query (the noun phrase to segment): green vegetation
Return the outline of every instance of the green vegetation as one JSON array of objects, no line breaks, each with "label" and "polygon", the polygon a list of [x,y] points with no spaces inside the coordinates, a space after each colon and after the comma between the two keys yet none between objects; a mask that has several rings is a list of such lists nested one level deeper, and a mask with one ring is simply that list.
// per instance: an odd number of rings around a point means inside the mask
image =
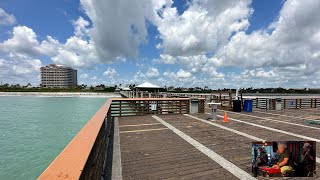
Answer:
[{"label": "green vegetation", "polygon": [[[121,84],[112,86],[106,86],[102,84],[95,86],[79,85],[75,88],[64,89],[56,88],[34,87],[33,88],[29,82],[26,86],[22,86],[18,84],[12,85],[6,84],[0,85],[0,92],[100,92],[98,93],[105,92],[114,92],[117,88],[122,87]],[[294,88],[287,89],[279,87],[277,88],[255,88],[249,87],[251,88],[243,88],[239,89],[239,93],[269,93],[288,94],[292,93],[299,94],[315,94],[320,93],[320,89],[307,89],[309,88],[293,89]],[[210,89],[206,86],[204,88],[200,87],[189,88],[177,87],[169,86],[171,87],[164,86],[164,88],[160,88],[155,91],[160,92],[184,93],[212,93],[229,92],[231,91],[235,93],[236,89],[226,89],[228,88],[214,90]],[[128,86],[130,89],[134,89],[136,85],[132,84]],[[139,89],[143,91],[148,91],[148,89]]]},{"label": "green vegetation", "polygon": [[22,86],[18,84],[12,85],[6,84],[2,84],[4,85],[0,85],[0,92],[94,92],[98,93],[107,92],[114,92],[116,88],[116,86],[114,87],[107,87],[104,85],[98,85],[94,87],[95,86],[80,85],[75,88],[67,88],[69,89],[63,88],[47,88],[37,87],[33,87],[29,84],[26,86]]}]

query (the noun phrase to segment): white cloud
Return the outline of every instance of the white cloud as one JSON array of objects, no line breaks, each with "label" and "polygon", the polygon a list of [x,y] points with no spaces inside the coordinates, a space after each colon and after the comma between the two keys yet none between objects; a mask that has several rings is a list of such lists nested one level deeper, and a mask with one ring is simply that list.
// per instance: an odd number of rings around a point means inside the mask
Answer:
[{"label": "white cloud", "polygon": [[319,71],[320,63],[320,42],[319,38],[320,30],[320,16],[318,16],[318,10],[320,7],[320,2],[308,0],[305,1],[291,0],[289,1],[285,1],[278,19],[270,25],[269,29],[256,31],[250,34],[246,34],[245,32],[239,32],[232,37],[229,43],[216,53],[216,58],[223,61],[223,66],[240,66],[249,68],[254,67],[276,67],[281,68],[285,67],[298,68],[306,64],[304,75],[313,75]]},{"label": "white cloud", "polygon": [[115,69],[109,67],[107,70],[108,71],[106,71],[102,74],[108,77],[112,77],[116,75],[117,73]]},{"label": "white cloud", "polygon": [[3,25],[8,26],[12,25],[16,23],[16,19],[15,19],[14,15],[9,14],[4,11],[4,9],[0,8],[0,25]]},{"label": "white cloud", "polygon": [[209,58],[208,56],[204,55],[199,55],[195,56],[178,56],[177,58],[179,63],[191,70],[191,72],[196,73],[200,72],[204,72],[215,71],[215,68],[221,66],[222,62],[218,59],[213,57]]},{"label": "white cloud", "polygon": [[51,58],[54,63],[65,65],[77,68],[82,67],[89,67],[93,64],[100,63],[94,43],[88,38],[88,29],[85,27],[89,25],[89,22],[85,20],[80,16],[78,20],[73,22],[74,27],[75,31],[75,35],[68,38],[64,44],[61,43],[57,40],[49,36],[41,42],[38,41],[36,33],[30,28],[25,26],[17,26],[13,28],[12,35],[10,38],[0,43],[0,52],[5,53],[11,56],[32,57],[36,57],[41,55]]},{"label": "white cloud", "polygon": [[211,52],[227,42],[232,33],[244,30],[249,26],[248,19],[252,12],[250,6],[251,0],[228,0],[227,2],[218,0],[212,1],[211,0],[199,1],[195,0],[189,4],[188,8],[180,16],[178,13],[176,8],[172,6],[172,1],[161,1],[156,4],[156,1],[154,7],[155,13],[153,21],[156,25],[160,34],[160,38],[164,41],[156,47],[163,48],[165,53],[174,56],[184,56],[206,54],[207,52]]},{"label": "white cloud", "polygon": [[142,63],[136,63],[136,66],[141,69],[142,68],[144,67],[144,64]]},{"label": "white cloud", "polygon": [[58,51],[61,46],[62,46],[59,41],[55,39],[50,36],[47,36],[47,39],[42,41],[40,45],[35,47],[35,48],[38,52],[39,54],[44,55],[51,57],[57,54]]},{"label": "white cloud", "polygon": [[89,77],[89,75],[87,74],[81,74],[80,77],[81,78],[85,79]]},{"label": "white cloud", "polygon": [[4,84],[8,82],[12,84],[16,84],[17,83],[26,85],[24,84],[30,83],[36,86],[37,85],[39,84],[40,76],[40,67],[43,66],[40,60],[39,59],[35,59],[23,57],[14,57],[10,58],[6,59],[1,59],[0,57],[0,78]]},{"label": "white cloud", "polygon": [[172,78],[174,79],[178,78],[179,80],[179,78],[184,79],[192,77],[192,74],[189,72],[182,69],[179,69],[179,71],[175,73],[173,72],[164,72],[163,75],[164,76],[168,78]]},{"label": "white cloud", "polygon": [[193,75],[189,72],[185,71],[181,69],[176,73],[176,76],[179,78],[188,78],[192,76]]},{"label": "white cloud", "polygon": [[119,56],[130,57],[134,58],[138,56],[138,48],[140,44],[146,42],[147,32],[145,25],[145,15],[149,8],[149,2],[141,0],[106,1],[104,0],[80,0],[82,7],[93,23],[93,27],[89,31],[90,36],[95,45],[99,58],[105,62],[110,62]]},{"label": "white cloud", "polygon": [[160,73],[159,73],[158,69],[154,68],[155,67],[150,67],[145,75],[149,78],[153,78],[158,77]]},{"label": "white cloud", "polygon": [[38,55],[39,53],[36,47],[38,47],[39,43],[36,38],[36,34],[33,31],[33,30],[25,26],[18,26],[13,28],[12,36],[10,39],[6,40],[2,43],[0,43],[0,51],[2,51],[8,53],[20,54],[33,55]]},{"label": "white cloud", "polygon": [[87,40],[85,40],[75,36],[73,36],[68,39],[66,43],[62,45],[59,49],[57,54],[53,58],[52,56],[52,61],[58,64],[69,65],[67,66],[76,67],[89,67],[93,64],[95,63],[99,63],[99,60],[96,53],[95,48],[92,42]]},{"label": "white cloud", "polygon": [[36,56],[43,55],[49,56],[54,55],[57,53],[59,47],[61,46],[59,42],[51,37],[52,36],[47,36],[47,39],[43,40],[41,43],[37,40],[37,36],[35,32],[30,28],[25,26],[17,26],[13,28],[13,29],[11,38],[8,39],[0,43],[0,52],[1,52],[16,56],[25,56],[32,57]]},{"label": "white cloud", "polygon": [[154,59],[153,61],[157,63],[171,64],[175,64],[176,62],[176,58],[170,55],[166,54],[160,54],[160,58],[158,59]]},{"label": "white cloud", "polygon": [[82,37],[87,35],[89,31],[87,28],[87,26],[91,25],[90,24],[89,22],[85,20],[80,16],[77,21],[72,21],[74,28],[74,35],[81,38]]},{"label": "white cloud", "polygon": [[250,70],[246,70],[242,72],[242,75],[247,78],[252,78],[250,77],[257,78],[274,78],[279,76],[275,74],[274,70],[266,71],[262,68],[255,68],[257,69]]},{"label": "white cloud", "polygon": [[[249,34],[246,30],[249,26],[248,20],[253,12],[250,0],[198,0],[188,1],[185,11],[179,14],[176,8],[172,6],[172,0],[125,0],[121,1],[81,0],[81,6],[91,21],[81,17],[70,22],[74,28],[74,35],[61,42],[49,35],[41,42],[36,34],[31,28],[19,25],[13,28],[11,37],[0,43],[1,74],[7,73],[21,80],[23,75],[37,79],[35,74],[30,72],[41,64],[40,57],[51,58],[52,62],[78,68],[86,68],[94,66],[100,63],[107,63],[115,61],[125,62],[129,59],[139,57],[138,53],[140,45],[148,41],[146,20],[152,23],[160,33],[156,38],[161,42],[155,46],[159,49],[160,57],[153,59],[154,63],[174,64],[178,66],[179,72],[170,72],[168,68],[161,76],[158,69],[153,67],[145,68],[143,63],[147,63],[142,60],[135,62],[137,67],[145,71],[139,71],[129,80],[120,79],[128,83],[152,79],[164,84],[175,84],[188,86],[196,85],[229,86],[243,84],[249,86],[253,85],[262,86],[276,84],[304,86],[306,84],[316,86],[320,81],[320,46],[320,17],[318,13],[320,2],[308,0],[303,1],[295,0],[288,0],[284,2],[278,18],[273,21],[268,28],[257,30]],[[15,24],[15,18],[0,8],[0,23]],[[109,76],[113,76],[117,73],[115,69],[109,68],[103,73]],[[233,73],[233,68],[245,70],[239,73]],[[119,79],[115,79],[111,82],[119,82]],[[96,77],[95,81],[101,80]]]},{"label": "white cloud", "polygon": [[142,72],[141,71],[140,69],[136,74],[135,72],[135,75],[133,77],[134,81],[139,82],[140,82],[145,79],[146,79],[146,75]]}]

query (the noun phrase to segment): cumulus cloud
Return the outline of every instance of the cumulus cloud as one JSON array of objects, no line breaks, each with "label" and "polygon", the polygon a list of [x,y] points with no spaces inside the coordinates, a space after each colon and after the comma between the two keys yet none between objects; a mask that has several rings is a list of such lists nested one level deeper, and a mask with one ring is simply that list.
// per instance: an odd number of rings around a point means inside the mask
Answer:
[{"label": "cumulus cloud", "polygon": [[145,75],[146,75],[146,77],[150,78],[154,78],[159,76],[160,74],[157,68],[151,67],[150,67]]},{"label": "cumulus cloud", "polygon": [[148,8],[149,1],[137,0],[108,1],[102,0],[80,0],[82,7],[93,23],[93,26],[90,30],[90,35],[96,46],[95,47],[100,58],[105,62],[110,62],[119,56],[132,57],[138,57],[138,48],[140,44],[146,42],[147,33],[145,21],[146,11],[151,8]]},{"label": "cumulus cloud", "polygon": [[54,63],[65,65],[77,68],[82,67],[89,67],[93,64],[100,62],[94,43],[88,37],[88,29],[86,28],[89,24],[89,22],[85,20],[80,16],[77,21],[73,21],[74,29],[74,36],[69,37],[64,44],[53,38],[49,36],[44,40],[42,42],[38,41],[36,33],[30,28],[25,26],[17,26],[13,28],[12,35],[10,38],[0,43],[0,52],[16,56],[25,56],[29,57],[46,56],[52,59]]},{"label": "cumulus cloud", "polygon": [[87,74],[81,74],[80,77],[81,78],[85,79],[89,77],[89,75]]},{"label": "cumulus cloud", "polygon": [[15,19],[14,15],[13,15],[6,13],[4,9],[0,8],[0,25],[8,26],[12,25],[16,23],[16,19]]},{"label": "cumulus cloud", "polygon": [[153,61],[156,63],[171,64],[175,64],[176,62],[176,58],[170,55],[166,54],[160,54],[160,55],[159,59],[154,59]]},{"label": "cumulus cloud", "polygon": [[313,75],[319,70],[320,64],[320,39],[318,38],[320,33],[320,16],[317,15],[320,7],[320,2],[309,0],[303,1],[291,0],[285,2],[280,12],[279,18],[268,27],[270,28],[263,30],[255,31],[251,34],[247,34],[242,31],[235,34],[227,45],[217,52],[216,58],[221,59],[224,66],[236,66],[240,65],[248,68],[253,67],[273,67],[277,68],[286,67],[291,67],[291,69],[296,69],[293,67],[301,67],[302,65],[306,65],[304,75]]},{"label": "cumulus cloud", "polygon": [[[87,68],[100,63],[107,63],[115,61],[125,62],[129,59],[137,59],[136,66],[144,71],[138,71],[134,76],[133,80],[157,80],[163,84],[177,83],[181,85],[215,85],[219,83],[223,86],[240,83],[247,85],[253,84],[262,86],[277,83],[303,85],[304,83],[316,86],[320,81],[317,77],[320,75],[320,17],[318,13],[320,2],[309,0],[302,1],[296,0],[288,0],[284,2],[278,17],[266,28],[256,30],[251,33],[245,32],[250,25],[248,20],[253,13],[250,0],[195,0],[187,2],[185,11],[178,13],[171,0],[124,0],[120,1],[100,0],[81,0],[81,6],[87,16],[70,21],[74,29],[74,35],[61,42],[49,35],[40,41],[36,33],[31,28],[20,25],[13,28],[11,37],[0,43],[0,54],[2,71],[18,75],[17,71],[31,75],[29,71],[41,64],[40,57],[50,58],[54,63],[61,64],[77,68]],[[144,67],[144,62],[139,59],[139,47],[143,44],[148,42],[148,28],[149,24],[155,25],[159,33],[155,38],[160,41],[156,46],[159,51],[159,57],[154,58],[153,62],[167,64],[176,65],[179,70],[173,73],[168,69],[162,75],[156,67]],[[0,8],[0,24],[12,25],[16,22],[15,18]],[[117,73],[115,69],[109,68],[102,74],[113,77]],[[5,71],[3,67],[11,67],[9,71]],[[237,73],[232,72],[233,68],[237,69]],[[131,79],[127,81],[123,81],[132,83]],[[231,72],[227,72],[229,67]],[[244,70],[239,73],[240,69]],[[193,82],[196,77],[197,81]]]},{"label": "cumulus cloud", "polygon": [[5,83],[9,82],[10,83],[19,83],[25,85],[28,83],[30,83],[34,85],[38,85],[40,77],[39,73],[40,71],[40,67],[43,66],[43,65],[39,59],[35,59],[24,57],[13,57],[6,59],[1,59],[0,57],[0,78],[4,84]]},{"label": "cumulus cloud", "polygon": [[[78,20],[73,22],[75,30],[75,35],[68,38],[64,44],[48,35],[43,41],[39,41],[35,32],[30,28],[26,26],[17,26],[13,28],[11,37],[0,43],[0,59],[2,56],[2,70],[5,66],[7,70],[1,72],[6,72],[8,76],[13,76],[12,81],[20,81],[26,77],[38,80],[39,68],[42,64],[38,57],[46,57],[51,58],[54,63],[75,67],[87,67],[94,63],[99,62],[95,50],[94,45],[90,40],[86,40],[85,32],[86,33],[85,27],[89,24],[80,17]],[[35,73],[31,73],[32,70]]]},{"label": "cumulus cloud", "polygon": [[86,27],[91,24],[86,20],[81,17],[79,17],[77,21],[73,21],[74,31],[74,36],[72,36],[67,39],[65,44],[61,44],[57,51],[56,55],[51,58],[54,63],[61,64],[77,68],[86,68],[90,67],[95,64],[102,62],[96,50],[95,43],[91,39],[89,35],[89,29]]},{"label": "cumulus cloud", "polygon": [[242,73],[243,77],[250,78],[248,77],[259,78],[273,78],[278,76],[273,70],[267,71],[266,71],[262,68],[258,68],[256,69],[250,70],[246,70],[243,72]]},{"label": "cumulus cloud", "polygon": [[37,37],[33,30],[25,26],[17,26],[13,28],[12,36],[10,39],[6,40],[2,43],[0,43],[0,51],[8,53],[22,54],[31,55],[38,55],[39,53],[37,49],[39,45],[39,43],[36,38]]},{"label": "cumulus cloud", "polygon": [[192,76],[193,75],[189,72],[185,71],[181,69],[176,73],[176,76],[179,78],[188,78]]},{"label": "cumulus cloud", "polygon": [[[138,46],[147,42],[147,33],[146,20],[155,25],[160,33],[159,37],[163,40],[158,47],[163,49],[165,53],[159,59],[168,64],[172,64],[175,62],[173,56],[184,56],[205,54],[209,51],[213,51],[227,42],[229,37],[234,33],[246,29],[249,25],[248,19],[253,12],[250,6],[251,0],[228,0],[227,2],[215,1],[193,1],[189,3],[186,11],[179,15],[176,8],[172,6],[173,0],[161,1],[134,1],[126,0],[114,2],[113,1],[91,0],[81,0],[82,7],[94,25],[89,30],[89,34],[94,44],[99,57],[104,62],[112,61],[119,56],[130,57],[138,57]],[[77,23],[83,25],[78,27],[85,27],[89,25],[79,19]]]},{"label": "cumulus cloud", "polygon": [[246,29],[249,25],[248,19],[253,11],[250,7],[251,0],[235,0],[221,1],[217,0],[213,1],[211,0],[199,1],[197,0],[190,2],[188,8],[180,16],[178,13],[176,8],[172,6],[173,2],[169,0],[170,1],[160,1],[154,5],[155,14],[153,21],[156,26],[157,26],[160,33],[160,38],[164,41],[156,47],[163,48],[165,53],[174,56],[184,56],[206,54],[207,52],[211,52],[227,42],[229,37],[234,33]]},{"label": "cumulus cloud", "polygon": [[58,50],[57,54],[51,58],[54,63],[66,65],[73,67],[89,67],[93,64],[95,63],[99,63],[99,60],[95,50],[95,48],[93,44],[90,40],[85,40],[81,38],[74,36],[73,36],[68,39],[66,43],[62,45],[61,46]]},{"label": "cumulus cloud", "polygon": [[89,31],[90,30],[86,27],[90,25],[90,23],[89,22],[85,20],[80,16],[78,19],[79,20],[73,21],[72,21],[74,28],[74,35],[78,37],[82,37],[87,35]]},{"label": "cumulus cloud", "polygon": [[112,77],[116,75],[117,73],[115,69],[109,67],[103,74],[104,75],[108,77]]},{"label": "cumulus cloud", "polygon": [[164,72],[163,75],[169,78],[189,78],[193,75],[191,73],[182,69],[179,69],[179,71],[175,73],[173,72]]}]

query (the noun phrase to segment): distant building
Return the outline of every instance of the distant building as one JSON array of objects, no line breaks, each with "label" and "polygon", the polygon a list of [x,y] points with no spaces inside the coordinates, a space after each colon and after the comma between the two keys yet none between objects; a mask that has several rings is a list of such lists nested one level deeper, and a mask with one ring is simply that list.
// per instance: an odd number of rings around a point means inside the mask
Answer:
[{"label": "distant building", "polygon": [[43,67],[40,68],[41,72],[41,85],[42,87],[51,88],[72,88],[77,86],[77,70],[73,69],[69,67],[61,66],[63,65],[50,64],[50,65]]}]

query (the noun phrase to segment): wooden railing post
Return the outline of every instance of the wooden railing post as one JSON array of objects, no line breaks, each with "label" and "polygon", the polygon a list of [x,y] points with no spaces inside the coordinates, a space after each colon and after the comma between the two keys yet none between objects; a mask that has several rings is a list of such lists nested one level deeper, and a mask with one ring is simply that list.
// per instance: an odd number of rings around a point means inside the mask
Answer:
[{"label": "wooden railing post", "polygon": [[266,108],[265,106],[266,110],[268,110],[268,102],[269,104],[268,99],[266,99],[265,102]]},{"label": "wooden railing post", "polygon": [[123,101],[119,101],[119,113],[120,111],[119,116],[123,115],[122,114],[122,103],[121,102]]},{"label": "wooden railing post", "polygon": [[302,100],[300,98],[300,110],[302,106],[301,107],[302,103]]}]

